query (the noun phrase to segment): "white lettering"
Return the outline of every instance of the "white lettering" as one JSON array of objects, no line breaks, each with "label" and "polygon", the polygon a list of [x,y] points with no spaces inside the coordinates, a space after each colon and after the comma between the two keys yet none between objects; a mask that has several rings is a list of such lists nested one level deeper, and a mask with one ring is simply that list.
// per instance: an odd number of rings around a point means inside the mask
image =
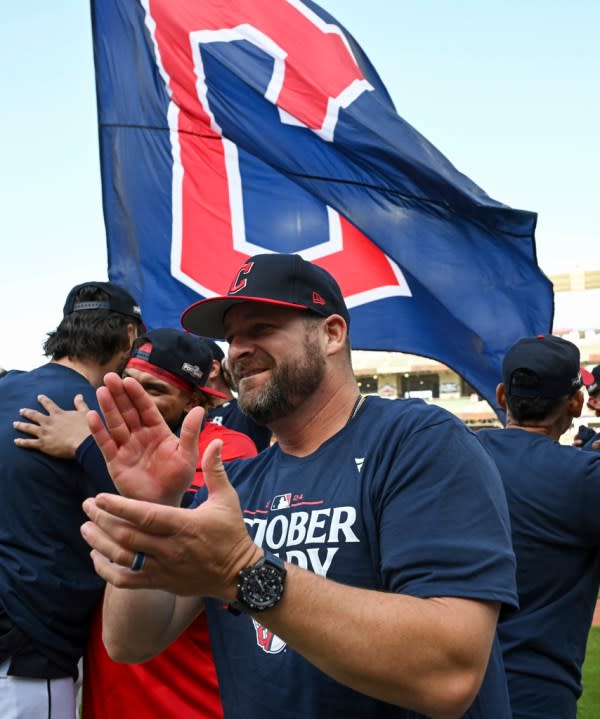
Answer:
[{"label": "white lettering", "polygon": [[[268,522],[265,539],[268,546],[272,549],[278,549],[284,545],[287,536],[288,524],[289,524],[288,519],[285,515],[279,514]],[[280,534],[278,539],[274,538],[277,530]]]},{"label": "white lettering", "polygon": [[315,574],[325,577],[331,565],[334,556],[339,550],[339,548],[328,547],[327,550],[327,554],[324,562],[321,563],[319,555],[319,548],[309,548],[307,551],[309,562]]},{"label": "white lettering", "polygon": [[309,518],[309,513],[302,511],[298,512],[295,512],[290,515],[290,524],[287,542],[287,546],[294,546],[302,543],[306,535],[306,525]]},{"label": "white lettering", "polygon": [[[339,543],[339,536],[340,530],[343,534],[346,542],[359,542],[358,538],[352,529],[352,525],[356,522],[356,509],[353,507],[336,507],[334,509],[328,538],[328,542],[333,543]],[[344,515],[345,519],[341,519]]]},{"label": "white lettering", "polygon": [[326,531],[319,535],[315,534],[316,530],[325,528],[325,518],[320,519],[321,516],[326,517],[330,515],[332,509],[328,508],[326,509],[316,510],[311,513],[307,535],[306,539],[306,543],[325,543],[327,534]]},{"label": "white lettering", "polygon": [[254,541],[259,547],[263,545],[265,532],[267,527],[267,520],[259,518],[244,518],[244,521],[249,528],[257,527],[256,533],[254,535]]},{"label": "white lettering", "polygon": [[[258,546],[264,546],[275,552],[280,550],[287,560],[305,569],[309,569],[321,576],[327,576],[335,556],[342,544],[360,541],[353,529],[357,516],[355,508],[350,506],[316,509],[309,511],[295,511],[272,514],[268,519],[255,517],[244,519],[249,531]],[[309,545],[322,545],[326,543],[327,547]],[[293,547],[303,547],[298,549],[290,549]]]},{"label": "white lettering", "polygon": [[297,550],[288,550],[286,553],[286,561],[296,564],[300,567],[304,569],[308,569],[308,564],[306,555],[304,552]]}]

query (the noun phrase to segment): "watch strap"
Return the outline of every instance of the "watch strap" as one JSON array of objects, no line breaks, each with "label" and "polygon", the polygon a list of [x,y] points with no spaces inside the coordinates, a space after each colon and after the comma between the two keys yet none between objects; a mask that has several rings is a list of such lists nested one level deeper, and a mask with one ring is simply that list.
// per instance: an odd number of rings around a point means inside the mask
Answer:
[{"label": "watch strap", "polygon": [[[243,613],[261,612],[276,605],[283,594],[285,579],[287,571],[283,560],[270,552],[265,551],[263,557],[253,564],[246,567],[239,571],[237,579],[237,596],[235,601],[228,605],[228,609],[231,613],[237,616]],[[267,598],[268,603],[254,604],[248,601],[244,593],[247,582],[251,582],[254,576],[262,573],[267,573],[280,584],[279,588],[272,596]]]}]

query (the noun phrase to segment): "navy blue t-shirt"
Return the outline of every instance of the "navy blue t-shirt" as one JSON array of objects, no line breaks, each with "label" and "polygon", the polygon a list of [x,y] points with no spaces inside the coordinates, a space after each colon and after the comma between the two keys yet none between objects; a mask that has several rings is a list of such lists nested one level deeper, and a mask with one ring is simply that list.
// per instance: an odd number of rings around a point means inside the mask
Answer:
[{"label": "navy blue t-shirt", "polygon": [[13,441],[18,435],[11,422],[21,419],[18,410],[24,407],[39,408],[36,395],[45,393],[64,409],[73,409],[73,397],[80,392],[91,408],[97,409],[95,390],[80,373],[56,363],[50,363],[29,372],[12,372],[2,378],[0,389],[0,603],[14,624],[34,642],[36,649],[65,671],[65,676],[76,674],[76,665],[83,652],[92,611],[101,599],[104,583],[95,573],[89,554],[89,547],[81,537],[80,527],[86,519],[81,506],[84,499],[101,491],[115,491],[106,469],[92,477],[75,460],[57,459],[36,451],[16,447]]},{"label": "navy blue t-shirt", "polygon": [[[251,459],[230,463],[227,472],[239,495],[246,524],[255,542],[286,560],[344,584],[422,597],[451,596],[516,604],[515,559],[512,551],[507,506],[498,472],[474,435],[453,415],[417,400],[391,401],[369,396],[356,418],[309,456],[300,458],[284,454],[276,444]],[[414,717],[418,715],[361,694],[331,679],[253,619],[246,616],[234,617],[219,601],[206,600],[206,608],[226,719],[262,719],[266,716],[306,719],[326,717],[345,719]],[[471,719],[509,719],[510,711],[500,649],[496,640],[483,687],[467,716]],[[206,489],[198,490],[197,504],[206,498]]]},{"label": "navy blue t-shirt", "polygon": [[600,542],[600,453],[585,452],[575,447],[562,445],[546,436],[516,428],[479,431],[478,436],[498,466],[505,487],[511,519],[514,550],[517,558],[517,582],[520,610],[503,612],[499,628],[514,716],[571,719],[576,717],[576,701],[581,693],[581,669],[600,582],[599,546]]},{"label": "navy blue t-shirt", "polygon": [[272,433],[270,429],[255,422],[240,409],[236,399],[232,399],[216,407],[207,410],[207,421],[219,424],[247,435],[253,440],[259,452],[268,447],[271,441]]}]

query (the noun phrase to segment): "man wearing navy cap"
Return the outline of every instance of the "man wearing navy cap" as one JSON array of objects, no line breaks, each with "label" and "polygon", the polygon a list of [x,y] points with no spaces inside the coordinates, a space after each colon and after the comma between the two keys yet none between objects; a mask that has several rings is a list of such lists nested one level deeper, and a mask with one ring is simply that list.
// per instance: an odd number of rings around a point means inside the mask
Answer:
[{"label": "man wearing navy cap", "polygon": [[99,478],[89,473],[73,459],[60,459],[25,450],[15,445],[14,439],[20,436],[13,426],[21,408],[35,405],[40,392],[50,392],[62,406],[72,406],[74,395],[81,394],[92,409],[98,407],[94,390],[102,383],[105,374],[120,367],[141,327],[141,313],[137,302],[124,290],[110,282],[88,282],[73,287],[65,302],[62,322],[45,340],[44,351],[50,362],[28,372],[11,371],[1,380],[0,389],[0,718],[7,719],[50,716],[54,719],[73,719],[75,712],[75,683],[78,659],[82,656],[92,612],[101,598],[104,584],[95,573],[79,530],[83,517],[81,501],[100,491],[115,491],[107,474]]},{"label": "man wearing navy cap", "polygon": [[504,484],[510,510],[513,544],[517,559],[517,581],[520,609],[507,609],[501,617],[499,632],[507,675],[514,719],[575,719],[577,700],[581,693],[581,669],[600,582],[600,522],[598,518],[600,503],[600,455],[558,443],[560,437],[581,413],[584,399],[579,350],[574,344],[554,335],[523,338],[507,352],[503,364],[503,381],[497,388],[497,403],[507,411],[507,426],[503,429],[480,430],[478,435],[498,466]]},{"label": "man wearing navy cap", "polygon": [[[170,642],[200,610],[206,611],[226,719],[263,719],[268,716],[292,719],[405,719],[422,716],[506,719],[511,715],[495,628],[501,603],[515,604],[514,564],[506,501],[497,469],[476,438],[454,415],[415,399],[395,402],[360,394],[351,366],[349,314],[340,288],[329,273],[297,255],[255,255],[242,264],[225,296],[208,299],[185,312],[181,321],[188,331],[229,341],[228,361],[244,412],[273,430],[277,442],[251,459],[221,466],[219,442],[209,445],[202,462],[207,486],[199,491],[191,510],[177,508],[172,487],[184,488],[193,471],[196,412],[188,413],[177,444],[133,379],[108,375],[98,397],[108,424],[90,412],[90,426],[107,459],[122,496],[100,495],[84,504],[90,520],[81,530],[92,547],[96,569],[107,581],[103,634],[110,654],[121,661],[142,661]],[[153,503],[139,501],[135,486],[142,476],[156,491]]]}]

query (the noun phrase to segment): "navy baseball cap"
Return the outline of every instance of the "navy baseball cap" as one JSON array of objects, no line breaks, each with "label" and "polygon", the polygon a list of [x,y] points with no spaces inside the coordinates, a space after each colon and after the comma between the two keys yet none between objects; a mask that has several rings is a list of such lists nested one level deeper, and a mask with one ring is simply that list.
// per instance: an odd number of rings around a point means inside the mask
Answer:
[{"label": "navy baseball cap", "polygon": [[197,389],[207,394],[221,398],[226,398],[225,394],[204,386],[211,369],[213,357],[209,341],[178,329],[160,328],[145,333],[136,339],[125,366],[125,370],[130,367],[153,374],[185,391]]},{"label": "navy baseball cap", "polygon": [[241,302],[254,302],[307,311],[323,317],[338,313],[350,325],[350,317],[341,290],[333,276],[325,270],[295,254],[262,254],[251,257],[241,266],[229,288],[226,295],[204,299],[188,307],[183,313],[181,321],[184,328],[197,334],[224,340],[223,317],[232,306]]},{"label": "navy baseball cap", "polygon": [[[547,398],[559,398],[572,395],[583,386],[584,382],[580,365],[580,352],[576,345],[560,337],[549,335],[540,335],[533,337],[527,337],[520,340],[507,351],[503,363],[503,379],[507,396],[532,398],[538,397]],[[528,370],[529,376],[514,376],[518,370]]]},{"label": "navy baseball cap", "polygon": [[225,354],[221,347],[215,342],[209,339],[204,338],[210,349],[214,360],[221,362],[224,358]]},{"label": "navy baseball cap", "polygon": [[[132,318],[140,322],[142,321],[141,309],[139,305],[131,295],[125,290],[116,284],[109,282],[84,282],[72,288],[67,297],[63,310],[63,317],[75,312],[101,309],[116,312]],[[108,295],[108,299],[103,301],[77,301],[77,295],[82,288],[91,287],[102,290]]]}]

